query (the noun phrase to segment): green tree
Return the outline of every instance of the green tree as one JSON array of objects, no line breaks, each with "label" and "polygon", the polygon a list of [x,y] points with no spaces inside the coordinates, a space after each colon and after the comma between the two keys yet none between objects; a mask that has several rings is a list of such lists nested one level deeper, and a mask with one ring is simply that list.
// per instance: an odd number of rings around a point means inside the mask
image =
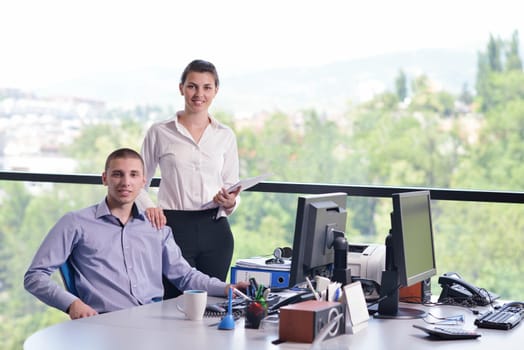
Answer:
[{"label": "green tree", "polygon": [[399,101],[403,101],[406,99],[407,95],[407,79],[406,75],[403,70],[400,70],[398,75],[396,79],[395,80],[395,85],[396,95]]},{"label": "green tree", "polygon": [[486,83],[486,89],[485,96],[482,97],[484,114],[488,114],[492,110],[499,108],[504,104],[510,101],[522,99],[524,98],[524,74],[520,71],[513,70],[508,72],[498,73],[492,73]]},{"label": "green tree", "polygon": [[501,58],[502,52],[502,46],[503,44],[500,38],[495,38],[490,33],[490,38],[487,45],[487,53],[490,71],[493,72],[500,72],[503,70],[502,57]]},{"label": "green tree", "polygon": [[[509,43],[509,50],[503,52],[504,42],[500,39],[496,39],[491,35],[486,49],[487,53],[478,53],[478,66],[476,86],[479,103],[481,107],[481,111],[485,112],[495,107],[500,102],[497,100],[503,100],[507,98],[503,95],[508,92],[512,95],[521,95],[521,89],[514,89],[515,80],[520,80],[520,74],[522,71],[522,64],[519,52],[519,45],[518,32],[515,30]],[[502,61],[505,58],[505,70],[503,70]]]},{"label": "green tree", "polygon": [[481,111],[485,111],[488,107],[488,103],[486,102],[486,98],[489,98],[489,88],[488,86],[491,73],[487,55],[481,52],[478,52],[477,57],[477,69],[476,80],[475,85],[478,103],[481,107]]},{"label": "green tree", "polygon": [[462,89],[461,93],[459,97],[459,101],[463,102],[464,104],[469,105],[473,102],[473,98],[474,98],[469,89],[468,84],[469,83],[465,82],[462,87]]},{"label": "green tree", "polygon": [[145,132],[143,123],[134,120],[135,118],[129,117],[125,119],[118,119],[111,123],[105,123],[93,125],[86,127],[76,141],[65,150],[66,154],[77,160],[78,164],[77,172],[92,173],[98,174],[102,172],[107,155],[112,151],[121,147],[128,147],[140,151],[142,140]]},{"label": "green tree", "polygon": [[520,44],[518,31],[516,29],[512,35],[511,41],[509,43],[509,48],[506,54],[506,61],[505,70],[508,71],[516,70],[518,71],[522,71],[522,61],[519,52],[519,46]]},{"label": "green tree", "polygon": [[[6,288],[2,293],[0,300],[1,312],[0,316],[3,320],[0,324],[0,339],[7,339],[7,344],[2,344],[9,349],[20,349],[24,339],[31,333],[41,328],[65,319],[65,314],[57,310],[49,308],[33,297],[23,289],[23,276],[38,245],[61,211],[68,209],[69,200],[64,200],[63,193],[59,191],[60,186],[56,187],[56,192],[43,189],[41,194],[37,196],[30,196],[23,183],[6,183],[1,186],[3,195],[2,200],[6,208],[10,208],[0,220],[0,231],[2,235],[2,253],[9,252],[8,260],[1,261],[9,261],[2,270],[2,280]],[[2,259],[6,258],[3,253]]]},{"label": "green tree", "polygon": [[429,78],[425,75],[421,75],[412,82],[413,88],[413,94],[409,109],[416,111],[431,111],[443,116],[450,116],[454,110],[454,103],[455,99],[454,96],[447,92],[437,90],[433,85]]},{"label": "green tree", "polygon": [[[442,211],[442,237],[439,241],[444,252],[441,259],[449,271],[456,264],[460,265],[465,278],[472,279],[485,288],[495,290],[504,297],[509,299],[517,297],[524,292],[524,284],[519,277],[524,272],[522,266],[514,263],[522,253],[524,247],[522,241],[515,233],[524,230],[522,205],[484,204],[475,205],[454,203],[446,205]],[[466,144],[460,157],[459,166],[453,177],[451,187],[470,188],[482,188],[504,190],[521,190],[524,186],[524,168],[523,164],[524,154],[522,146],[524,139],[524,74],[518,67],[516,57],[510,65],[508,56],[507,65],[514,67],[503,72],[497,71],[488,73],[483,76],[481,97],[484,115],[477,119],[480,126],[477,142]],[[506,253],[508,245],[512,247],[511,252],[520,252],[515,255]],[[480,253],[463,254],[464,251]],[[502,272],[505,278],[497,278]],[[517,54],[516,48],[509,51]]]}]

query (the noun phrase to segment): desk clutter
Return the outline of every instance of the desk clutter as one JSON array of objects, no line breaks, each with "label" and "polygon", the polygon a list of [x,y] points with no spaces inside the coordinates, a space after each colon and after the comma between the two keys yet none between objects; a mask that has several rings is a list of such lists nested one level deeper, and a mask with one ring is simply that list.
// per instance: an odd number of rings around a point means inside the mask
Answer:
[{"label": "desk clutter", "polygon": [[[306,288],[293,288],[272,292],[270,288],[258,283],[254,278],[250,278],[250,286],[245,293],[235,289],[231,291],[238,297],[207,306],[214,311],[211,316],[223,318],[216,325],[221,329],[233,330],[235,322],[244,317],[244,328],[266,331],[270,328],[278,337],[273,343],[292,342],[314,344],[345,334],[355,334],[367,327],[370,319],[362,285],[359,281],[344,285],[330,281],[322,277],[318,277],[313,281],[306,280]],[[441,340],[460,340],[475,339],[481,336],[480,329],[487,328],[508,330],[517,326],[524,316],[524,302],[511,302],[498,307],[494,305],[477,317],[472,325],[465,324],[465,314],[457,314],[442,316],[430,312],[413,326],[427,333],[428,339]],[[478,326],[477,330],[471,326]],[[419,323],[423,321],[425,325]]]},{"label": "desk clutter", "polygon": [[[335,337],[347,332],[352,333],[366,326],[369,317],[363,292],[360,282],[356,282],[343,286],[337,282],[332,282],[328,279],[318,276],[313,282],[307,279],[307,288],[292,288],[272,292],[270,288],[258,282],[252,276],[249,280],[250,284],[245,293],[234,288],[231,290],[238,297],[226,301],[208,305],[206,312],[206,317],[223,317],[218,324],[219,329],[235,329],[231,324],[231,319],[237,320],[241,317],[245,317],[244,328],[259,329],[267,318],[266,324],[278,327],[278,342],[299,342],[312,343]],[[228,328],[221,327],[227,317]]]},{"label": "desk clutter", "polygon": [[[462,333],[465,315],[440,318],[427,312],[429,305],[459,305],[473,310],[477,307],[488,307],[492,309],[476,318],[471,326],[479,328],[510,329],[519,324],[524,316],[524,303],[501,305],[495,303],[499,295],[474,286],[464,281],[457,272],[449,272],[441,275],[438,281],[442,289],[437,302],[432,300],[431,277],[436,274],[435,261],[426,262],[419,275],[415,277],[408,274],[407,262],[398,260],[402,251],[393,252],[399,245],[391,244],[391,231],[385,244],[341,244],[336,238],[344,235],[334,228],[342,226],[325,223],[322,218],[330,216],[340,217],[344,210],[334,210],[331,205],[321,202],[313,205],[314,210],[309,213],[320,221],[318,233],[290,248],[276,248],[272,256],[263,256],[245,259],[238,259],[231,269],[231,283],[250,281],[251,285],[245,298],[241,299],[242,316],[246,317],[245,327],[257,329],[271,317],[273,327],[278,327],[279,341],[314,343],[346,333],[354,334],[367,327],[370,318],[389,319],[422,319],[428,326],[418,328],[442,339],[471,339],[475,336],[466,328]],[[429,217],[428,193],[416,193],[398,197],[399,202],[418,200],[424,203],[422,212]],[[410,308],[404,304],[422,304],[426,309]],[[418,260],[410,264],[410,270],[418,271]],[[392,220],[393,231],[399,231],[397,222]],[[427,256],[434,257],[433,248],[428,245],[426,251],[433,253]],[[431,238],[431,228],[428,224],[426,236]],[[337,278],[337,271],[342,271],[344,278]],[[332,242],[322,249],[324,240]],[[336,221],[330,217],[329,222]]]}]

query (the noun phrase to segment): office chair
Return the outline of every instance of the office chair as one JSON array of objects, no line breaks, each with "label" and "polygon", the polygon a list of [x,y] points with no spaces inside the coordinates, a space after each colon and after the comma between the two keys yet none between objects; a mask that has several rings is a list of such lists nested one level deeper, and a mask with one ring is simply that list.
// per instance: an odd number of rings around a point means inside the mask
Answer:
[{"label": "office chair", "polygon": [[78,296],[74,280],[73,271],[71,263],[68,258],[59,268],[59,269],[64,285],[68,291],[76,296]]}]

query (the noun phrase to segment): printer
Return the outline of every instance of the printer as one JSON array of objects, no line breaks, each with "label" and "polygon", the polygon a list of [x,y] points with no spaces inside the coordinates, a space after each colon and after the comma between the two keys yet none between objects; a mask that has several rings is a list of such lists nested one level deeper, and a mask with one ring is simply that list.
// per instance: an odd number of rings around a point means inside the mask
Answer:
[{"label": "printer", "polygon": [[373,299],[379,296],[379,290],[368,290],[373,287],[379,288],[381,281],[382,272],[385,268],[385,255],[386,249],[384,244],[357,244],[348,244],[348,253],[347,260],[348,268],[351,269],[351,274],[352,280],[359,280],[364,283],[367,280],[372,281],[365,292],[366,299]]}]

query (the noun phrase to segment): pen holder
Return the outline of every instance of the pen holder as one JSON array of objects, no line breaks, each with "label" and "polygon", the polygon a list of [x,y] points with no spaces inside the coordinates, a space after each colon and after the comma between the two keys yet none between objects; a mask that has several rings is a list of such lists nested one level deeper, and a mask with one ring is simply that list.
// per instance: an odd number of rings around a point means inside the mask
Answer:
[{"label": "pen holder", "polygon": [[258,329],[262,320],[267,316],[268,311],[267,306],[259,301],[250,301],[246,309],[245,320],[245,328]]}]

